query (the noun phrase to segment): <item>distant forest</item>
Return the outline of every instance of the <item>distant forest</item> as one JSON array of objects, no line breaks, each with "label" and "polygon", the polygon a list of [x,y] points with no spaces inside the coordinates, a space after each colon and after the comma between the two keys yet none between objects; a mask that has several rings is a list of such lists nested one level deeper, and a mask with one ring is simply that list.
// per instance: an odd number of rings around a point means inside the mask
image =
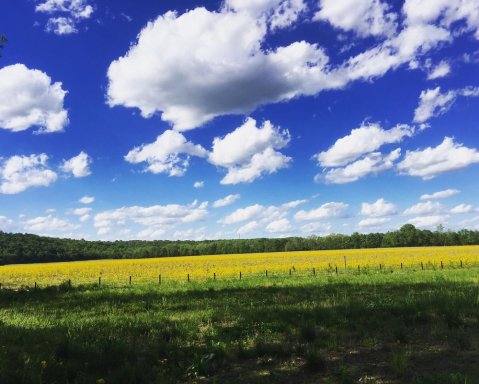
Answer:
[{"label": "distant forest", "polygon": [[354,233],[350,235],[332,234],[325,236],[294,237],[191,241],[170,241],[166,240],[148,241],[133,240],[129,241],[115,241],[111,242],[64,239],[45,237],[29,234],[13,234],[0,232],[0,265],[10,264],[101,259],[118,259],[197,255],[254,253],[311,250],[353,249],[370,248],[424,246],[467,245],[479,245],[479,231],[464,230],[456,231],[445,231],[441,228],[435,231],[416,229],[412,224],[406,224],[397,231],[365,234]]}]

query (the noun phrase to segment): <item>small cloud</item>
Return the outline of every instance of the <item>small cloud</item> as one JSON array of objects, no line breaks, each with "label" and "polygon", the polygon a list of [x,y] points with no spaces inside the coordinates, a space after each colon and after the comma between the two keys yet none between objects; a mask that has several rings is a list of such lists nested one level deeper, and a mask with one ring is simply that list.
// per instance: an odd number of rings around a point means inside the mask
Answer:
[{"label": "small cloud", "polygon": [[36,5],[35,10],[37,12],[47,14],[51,16],[47,22],[45,30],[58,35],[68,35],[78,32],[77,25],[80,21],[85,20],[90,18],[94,10],[92,6],[88,4],[88,0],[46,0]]},{"label": "small cloud", "polygon": [[0,158],[0,193],[7,194],[16,194],[22,192],[31,187],[44,186],[48,186],[56,181],[58,175],[47,166],[48,157],[45,153],[37,155],[33,154],[29,156],[13,156],[3,161],[3,164]]},{"label": "small cloud", "polygon": [[80,201],[79,202],[83,204],[90,204],[94,202],[95,200],[95,198],[91,196],[84,196],[78,200]]},{"label": "small cloud", "polygon": [[428,74],[427,79],[430,80],[441,78],[446,76],[450,73],[451,69],[449,63],[446,61],[441,61],[436,67],[432,68],[430,73]]},{"label": "small cloud", "polygon": [[63,172],[67,173],[71,173],[75,178],[85,177],[91,174],[89,167],[92,161],[88,154],[82,151],[79,155],[76,156],[64,161],[60,168]]},{"label": "small cloud", "polygon": [[460,143],[456,143],[452,137],[445,137],[442,143],[435,147],[428,147],[422,150],[407,151],[403,160],[397,165],[397,169],[403,174],[420,177],[424,180],[429,180],[438,176],[446,172],[462,169],[476,163],[479,163],[479,152],[474,148],[469,148]]},{"label": "small cloud", "polygon": [[472,205],[463,203],[458,205],[453,208],[452,208],[450,212],[454,214],[464,214],[468,213],[477,212],[478,210]]},{"label": "small cloud", "polygon": [[422,200],[441,199],[450,197],[460,193],[460,191],[456,189],[448,189],[429,194],[425,194],[421,195],[420,199]]},{"label": "small cloud", "polygon": [[218,208],[230,205],[231,204],[238,200],[240,198],[240,194],[230,194],[224,198],[216,200],[213,204],[213,208]]}]

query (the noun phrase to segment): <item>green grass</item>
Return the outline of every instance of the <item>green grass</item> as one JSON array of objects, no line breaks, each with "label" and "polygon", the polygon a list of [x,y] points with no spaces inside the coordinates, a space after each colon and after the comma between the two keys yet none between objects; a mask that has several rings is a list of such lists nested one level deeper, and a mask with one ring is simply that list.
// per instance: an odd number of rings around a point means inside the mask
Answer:
[{"label": "green grass", "polygon": [[479,383],[479,267],[452,270],[415,272],[409,271],[374,271],[336,275],[324,273],[314,277],[254,277],[230,281],[148,284],[119,287],[94,285],[69,288],[68,286],[0,291],[0,380],[1,384],[36,383],[95,383],[102,378],[107,384],[199,382],[222,383]]}]

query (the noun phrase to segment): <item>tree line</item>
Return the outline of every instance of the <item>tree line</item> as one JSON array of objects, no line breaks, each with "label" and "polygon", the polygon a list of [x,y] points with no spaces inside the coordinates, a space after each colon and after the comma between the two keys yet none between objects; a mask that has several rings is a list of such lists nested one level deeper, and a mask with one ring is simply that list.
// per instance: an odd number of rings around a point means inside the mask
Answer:
[{"label": "tree line", "polygon": [[27,234],[15,234],[0,232],[0,265],[16,263],[28,263],[104,259],[143,258],[177,256],[254,253],[311,250],[330,250],[393,247],[462,245],[479,245],[479,231],[466,230],[454,231],[444,231],[441,227],[434,231],[417,229],[412,224],[406,224],[398,230],[385,233],[374,233],[366,234],[354,233],[350,235],[338,234],[332,234],[325,236],[294,237],[191,241],[187,240],[179,241],[162,240],[150,241],[133,240],[129,241],[93,241],[53,238]]}]

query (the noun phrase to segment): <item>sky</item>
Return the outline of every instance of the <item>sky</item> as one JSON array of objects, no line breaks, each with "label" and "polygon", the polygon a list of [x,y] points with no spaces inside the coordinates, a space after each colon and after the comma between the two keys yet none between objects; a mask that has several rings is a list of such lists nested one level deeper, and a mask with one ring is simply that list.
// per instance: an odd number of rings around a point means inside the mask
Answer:
[{"label": "sky", "polygon": [[60,237],[109,240],[204,239],[270,237],[385,232],[409,223],[419,228],[435,230],[440,225],[453,230],[479,228],[479,2],[475,0],[237,0],[211,1],[3,0],[0,16],[0,33],[8,37],[0,56],[0,230]]}]

